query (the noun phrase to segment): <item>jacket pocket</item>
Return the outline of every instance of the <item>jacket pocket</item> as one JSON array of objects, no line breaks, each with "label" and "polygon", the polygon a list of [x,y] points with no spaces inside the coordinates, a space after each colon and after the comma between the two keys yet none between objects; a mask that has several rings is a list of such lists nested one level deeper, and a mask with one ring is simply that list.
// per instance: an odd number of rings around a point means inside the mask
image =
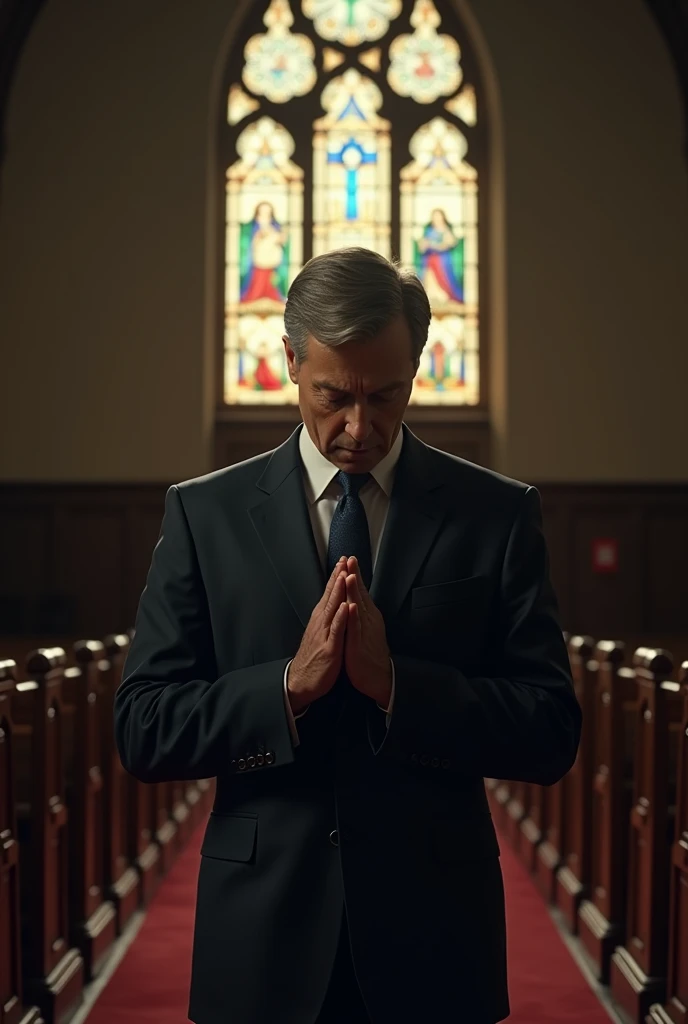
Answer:
[{"label": "jacket pocket", "polygon": [[248,862],[252,860],[255,852],[258,816],[245,814],[222,815],[212,812],[208,821],[201,849],[201,856],[222,860]]},{"label": "jacket pocket", "polygon": [[412,588],[411,601],[413,609],[428,607],[475,599],[486,592],[486,576],[476,576],[467,578]]}]

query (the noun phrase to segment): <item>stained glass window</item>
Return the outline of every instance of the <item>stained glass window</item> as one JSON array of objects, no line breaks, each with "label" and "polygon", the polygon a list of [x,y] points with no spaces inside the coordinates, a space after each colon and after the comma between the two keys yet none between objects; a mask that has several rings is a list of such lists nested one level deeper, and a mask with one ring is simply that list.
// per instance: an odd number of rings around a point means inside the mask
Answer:
[{"label": "stained glass window", "polygon": [[480,216],[479,180],[486,154],[480,70],[453,6],[441,0],[254,0],[227,66],[221,144],[226,217],[224,253],[224,402],[231,405],[283,405],[297,402],[297,390],[288,378],[282,340],[284,303],[290,283],[308,258],[344,245],[364,245],[413,268],[426,286],[433,312],[429,337],[414,384],[410,404],[443,406],[480,405],[479,272],[484,256],[484,218]]},{"label": "stained glass window", "polygon": [[225,315],[225,391],[227,403],[296,402],[296,389],[288,378],[282,340],[284,306],[289,285],[303,263],[303,171],[291,159],[295,147],[292,135],[282,126],[266,115],[244,129],[237,141],[238,159],[227,172]]},{"label": "stained glass window", "polygon": [[242,77],[245,85],[256,95],[262,95],[273,102],[283,103],[309,92],[316,83],[317,75],[314,63],[315,47],[309,36],[290,32],[294,20],[288,0],[271,0],[263,20],[268,29],[268,33],[256,35],[249,39],[244,50],[245,64]]},{"label": "stained glass window", "polygon": [[478,356],[477,173],[466,160],[467,140],[460,130],[437,116],[412,135],[409,148],[414,159],[401,170],[401,258],[404,263],[414,267],[428,294],[433,314],[428,342],[416,380],[413,398],[420,403],[447,404],[476,404],[479,398]]},{"label": "stained glass window", "polygon": [[356,244],[390,255],[390,122],[377,114],[382,102],[382,95],[376,83],[350,67],[343,75],[330,81],[323,91],[321,101],[326,114],[315,121],[313,143],[313,256],[339,247]]},{"label": "stained glass window", "polygon": [[306,16],[313,19],[317,33],[324,39],[341,43],[350,46],[356,46],[361,43],[378,40],[387,32],[390,21],[398,17],[402,8],[401,0],[303,0],[303,11]]},{"label": "stained glass window", "polygon": [[413,34],[401,34],[392,41],[389,48],[390,64],[388,74],[388,83],[400,96],[409,97],[419,103],[431,103],[441,96],[447,96],[454,92],[461,83],[460,48],[456,40],[446,34],[438,35],[437,31],[441,18],[432,0],[416,0],[410,22],[415,30]]}]

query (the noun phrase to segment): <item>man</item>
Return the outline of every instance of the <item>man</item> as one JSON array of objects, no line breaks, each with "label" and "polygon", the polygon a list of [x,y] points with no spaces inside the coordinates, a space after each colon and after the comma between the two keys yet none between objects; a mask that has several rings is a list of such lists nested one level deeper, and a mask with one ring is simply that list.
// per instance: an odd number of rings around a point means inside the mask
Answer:
[{"label": "man", "polygon": [[196,1024],[419,1024],[426,1021],[491,1024],[508,1016],[504,906],[499,850],[485,794],[484,776],[552,785],[568,771],[576,756],[581,722],[548,569],[537,490],[425,445],[402,423],[431,319],[428,299],[418,279],[371,251],[355,248],[331,252],[308,262],[291,286],[285,312],[285,349],[304,423],[276,450],[169,489],[162,528],[137,616],[136,632],[115,703],[116,738],[123,765],[146,782],[217,776],[217,795],[202,847],[189,1015]]}]

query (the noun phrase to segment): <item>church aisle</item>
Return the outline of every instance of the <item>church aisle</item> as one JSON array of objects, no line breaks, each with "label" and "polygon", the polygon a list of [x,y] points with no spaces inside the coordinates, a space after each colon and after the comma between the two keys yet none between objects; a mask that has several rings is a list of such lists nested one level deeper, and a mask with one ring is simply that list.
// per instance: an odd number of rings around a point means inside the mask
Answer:
[{"label": "church aisle", "polygon": [[[86,1019],[90,1024],[185,1024],[189,980],[193,914],[200,849],[204,828],[202,824],[179,857],[157,893],[135,938]],[[501,858],[506,892],[509,953],[509,980],[512,1010],[508,1024],[608,1024],[610,1016],[586,981],[561,938],[541,897],[511,850],[506,838],[500,838]]]}]

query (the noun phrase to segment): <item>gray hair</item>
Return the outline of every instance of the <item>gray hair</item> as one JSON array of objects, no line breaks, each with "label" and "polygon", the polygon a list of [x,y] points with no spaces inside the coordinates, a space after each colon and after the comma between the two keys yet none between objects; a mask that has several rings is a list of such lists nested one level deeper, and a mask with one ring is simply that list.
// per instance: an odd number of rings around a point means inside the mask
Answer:
[{"label": "gray hair", "polygon": [[417,369],[422,351],[427,341],[431,314],[429,301],[422,283],[413,272],[369,249],[361,247],[349,247],[331,251],[310,259],[295,278],[289,290],[284,315],[286,332],[298,363],[305,362],[309,335],[324,345],[336,346],[351,340],[361,340],[375,336],[396,316],[404,314],[410,330],[412,343],[412,358]]}]

